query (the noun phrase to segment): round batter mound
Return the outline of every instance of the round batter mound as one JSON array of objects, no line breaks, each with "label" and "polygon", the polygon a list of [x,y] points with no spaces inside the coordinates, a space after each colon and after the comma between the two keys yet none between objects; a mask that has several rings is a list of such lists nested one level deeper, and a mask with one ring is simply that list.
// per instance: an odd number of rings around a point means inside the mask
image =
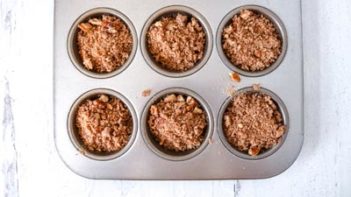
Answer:
[{"label": "round batter mound", "polygon": [[255,156],[271,148],[280,142],[281,139],[286,130],[281,114],[277,106],[270,96],[264,94],[259,92],[243,92],[233,98],[233,99],[225,111],[223,118],[223,125],[224,133],[229,143],[235,148],[252,156]]},{"label": "round batter mound", "polygon": [[252,72],[264,70],[272,65],[279,57],[282,51],[282,42],[279,33],[272,22],[264,15],[251,10],[241,10],[240,14],[234,15],[229,25],[224,28],[222,35],[222,47],[225,54],[231,63],[243,70]]},{"label": "round batter mound", "polygon": [[148,49],[155,61],[158,62],[161,67],[167,70],[175,72],[183,72],[192,69],[204,56],[206,40],[206,35],[204,29],[196,18],[187,16],[179,13],[175,17],[170,16],[164,17],[152,24],[147,33],[147,43]]},{"label": "round batter mound", "polygon": [[115,97],[102,94],[98,98],[85,100],[78,108],[75,121],[78,132],[81,139],[86,148],[90,151],[99,152],[115,152],[120,150],[125,147],[129,140],[133,129],[133,123],[131,113],[123,102],[119,99]]},{"label": "round batter mound", "polygon": [[151,106],[149,112],[148,125],[155,140],[163,147],[169,150],[175,151],[177,152],[190,150],[198,148],[201,144],[203,142],[207,121],[205,113],[202,108],[196,100],[190,96],[187,96],[179,94],[169,94]]},{"label": "round batter mound", "polygon": [[83,65],[88,70],[98,73],[109,73],[118,69],[126,62],[130,55],[132,50],[133,41],[131,33],[129,29],[122,20],[114,16],[106,15],[102,15],[102,17],[89,19],[87,22],[81,23],[78,26],[79,29],[77,37],[77,44]]}]

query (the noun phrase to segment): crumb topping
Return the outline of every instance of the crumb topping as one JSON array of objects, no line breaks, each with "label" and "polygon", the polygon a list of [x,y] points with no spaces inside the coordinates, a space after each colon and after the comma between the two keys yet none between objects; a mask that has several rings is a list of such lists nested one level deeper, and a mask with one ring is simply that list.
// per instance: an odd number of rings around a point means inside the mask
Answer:
[{"label": "crumb topping", "polygon": [[151,106],[149,112],[148,124],[151,132],[160,145],[167,149],[175,151],[184,151],[198,148],[204,140],[204,135],[207,124],[206,116],[204,111],[196,100],[190,96],[186,96],[178,94],[170,94]]},{"label": "crumb topping", "polygon": [[167,70],[177,72],[184,72],[194,67],[198,61],[199,61],[203,58],[204,54],[206,40],[206,36],[202,26],[201,25],[198,20],[193,17],[189,18],[188,16],[179,13],[174,17],[164,17],[152,24],[149,29],[147,35],[147,39],[148,49],[156,62],[160,63],[161,67]]},{"label": "crumb topping", "polygon": [[235,96],[225,111],[223,119],[223,128],[227,139],[231,145],[239,150],[247,153],[252,156],[256,156],[265,150],[267,150],[279,143],[286,130],[286,126],[284,124],[282,116],[276,104],[270,96],[257,92],[245,92]]},{"label": "crumb topping", "polygon": [[247,10],[245,9],[233,17],[231,23],[225,27],[222,36],[222,46],[225,54],[233,64],[243,70],[250,71],[261,71],[271,66],[279,57],[282,51],[282,42],[278,32],[273,23],[267,17],[262,14],[257,13],[251,10]]},{"label": "crumb topping", "polygon": [[133,124],[132,117],[128,109],[122,101],[115,97],[102,94],[96,99],[89,99],[83,102],[79,107],[76,116],[76,126],[78,129],[80,137],[86,148],[91,151],[104,152],[113,152],[121,150],[126,145],[130,138],[132,132]]},{"label": "crumb topping", "polygon": [[85,22],[79,24],[78,27],[79,29],[77,37],[77,42],[79,51],[83,64],[85,68],[94,72],[101,73],[108,73],[116,70],[122,66],[126,62],[130,55],[132,50],[133,41],[132,36],[129,29],[122,20],[114,16],[104,15],[99,18],[92,18]]}]

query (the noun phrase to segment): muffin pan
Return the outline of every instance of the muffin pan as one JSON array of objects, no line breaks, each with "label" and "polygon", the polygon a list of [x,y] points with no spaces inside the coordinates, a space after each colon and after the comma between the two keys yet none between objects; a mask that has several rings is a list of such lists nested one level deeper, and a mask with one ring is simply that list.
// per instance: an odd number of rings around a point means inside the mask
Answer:
[{"label": "muffin pan", "polygon": [[[84,177],[95,179],[143,179],[164,180],[255,179],[272,177],[286,170],[296,159],[302,146],[303,138],[303,75],[300,0],[292,0],[288,2],[277,0],[262,1],[226,0],[204,2],[179,0],[175,1],[148,0],[141,3],[135,0],[109,1],[105,0],[87,2],[62,0],[55,3],[54,98],[55,124],[55,141],[58,152],[65,164],[74,172]],[[261,84],[262,92],[271,96],[281,111],[287,130],[280,143],[271,149],[255,157],[248,156],[233,149],[223,136],[222,121],[223,112],[229,101],[227,90],[231,88],[241,91],[249,90],[252,84]],[[260,12],[271,19],[280,33],[283,43],[282,54],[272,66],[259,73],[245,73],[235,69],[222,53],[220,36],[223,28],[234,14],[245,8]],[[170,153],[157,146],[148,133],[145,113],[153,102],[157,101],[161,96],[169,93],[179,93],[193,96],[201,105],[207,115],[208,123],[203,143],[197,150],[179,154]],[[159,69],[148,53],[145,43],[145,32],[150,24],[164,14],[173,14],[179,12],[196,17],[203,26],[207,36],[206,49],[203,59],[192,69],[183,73],[170,73]],[[114,95],[123,101],[131,112],[133,119],[133,132],[127,145],[119,152],[107,155],[90,153],[83,150],[74,128],[73,119],[77,105],[83,100],[100,93]],[[132,34],[134,43],[132,53],[126,63],[119,69],[114,72],[106,74],[91,73],[82,67],[75,42],[75,37],[78,23],[102,14],[110,14],[121,18],[129,28]],[[228,75],[233,70],[241,74],[241,83],[235,82]],[[143,90],[151,89],[151,96],[143,96]]]}]

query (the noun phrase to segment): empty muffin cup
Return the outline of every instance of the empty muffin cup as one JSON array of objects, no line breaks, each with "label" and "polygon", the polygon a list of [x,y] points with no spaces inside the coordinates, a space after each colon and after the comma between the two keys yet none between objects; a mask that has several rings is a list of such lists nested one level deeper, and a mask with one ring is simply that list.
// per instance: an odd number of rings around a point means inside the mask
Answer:
[{"label": "empty muffin cup", "polygon": [[183,88],[168,88],[157,93],[148,101],[142,113],[140,124],[141,131],[145,142],[147,145],[154,153],[162,158],[173,161],[183,161],[194,157],[203,151],[208,144],[213,131],[213,117],[209,107],[203,98],[191,90]]},{"label": "empty muffin cup", "polygon": [[172,77],[184,77],[193,74],[201,69],[206,63],[210,56],[213,45],[211,29],[208,22],[200,13],[193,9],[185,6],[177,5],[174,5],[165,7],[157,11],[150,16],[143,27],[140,41],[141,47],[141,51],[145,60],[153,70],[165,76]]},{"label": "empty muffin cup", "polygon": [[108,8],[94,8],[82,14],[73,24],[68,34],[67,45],[68,54],[73,64],[79,71],[87,76],[100,79],[112,77],[124,71],[129,66],[133,59],[137,50],[137,36],[136,31],[131,21],[122,13],[116,10]]},{"label": "empty muffin cup", "polygon": [[136,137],[137,129],[137,117],[131,103],[121,94],[112,90],[100,88],[101,89],[94,89],[84,93],[74,102],[69,112],[67,122],[68,134],[74,146],[85,156],[91,159],[98,160],[110,160],[122,156],[132,145]]},{"label": "empty muffin cup", "polygon": [[265,75],[276,69],[282,62],[286,53],[288,44],[287,33],[282,21],[280,19],[276,14],[266,8],[255,5],[246,5],[234,9],[227,14],[222,20],[218,28],[216,38],[217,50],[222,61],[229,69],[238,73],[244,76],[253,77],[257,77]]},{"label": "empty muffin cup", "polygon": [[265,158],[271,155],[280,148],[286,139],[289,128],[289,120],[287,110],[282,100],[278,96],[268,89],[262,88],[247,87],[241,89],[234,93],[233,97],[227,98],[220,109],[217,121],[219,136],[225,147],[233,154],[241,158],[252,160]]}]

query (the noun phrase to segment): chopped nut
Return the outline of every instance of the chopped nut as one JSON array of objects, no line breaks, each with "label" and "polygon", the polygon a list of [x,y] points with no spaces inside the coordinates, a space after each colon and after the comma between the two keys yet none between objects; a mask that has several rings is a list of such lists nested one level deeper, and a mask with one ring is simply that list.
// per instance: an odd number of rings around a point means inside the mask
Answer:
[{"label": "chopped nut", "polygon": [[257,156],[259,154],[260,150],[260,148],[258,147],[251,147],[248,152],[249,155],[253,156]]},{"label": "chopped nut", "polygon": [[82,23],[78,25],[78,28],[86,33],[87,33],[92,29],[92,25],[91,25],[87,23]]},{"label": "chopped nut", "polygon": [[247,20],[253,13],[251,11],[247,10],[243,10],[240,14],[240,17],[245,20]]},{"label": "chopped nut", "polygon": [[177,98],[175,94],[171,94],[169,95],[164,98],[164,102],[174,102],[178,99]]},{"label": "chopped nut", "polygon": [[[95,119],[98,120],[102,119],[99,117],[101,117],[99,113],[95,113],[94,116],[95,114]],[[85,117],[86,119],[86,116]]]},{"label": "chopped nut", "polygon": [[258,91],[260,90],[260,84],[254,84],[252,85],[253,89],[253,90]]},{"label": "chopped nut", "polygon": [[107,103],[109,99],[108,96],[107,96],[103,94],[99,97],[99,100],[106,103],[106,101]]},{"label": "chopped nut", "polygon": [[110,137],[110,133],[111,129],[112,128],[106,127],[102,130],[101,135],[101,137],[105,138],[103,137],[107,138],[105,137]]},{"label": "chopped nut", "polygon": [[201,108],[196,107],[195,108],[193,112],[197,114],[200,114],[204,112],[200,109]]},{"label": "chopped nut", "polygon": [[236,90],[233,86],[231,86],[226,89],[226,94],[231,97],[233,97],[237,91]]},{"label": "chopped nut", "polygon": [[153,104],[150,108],[150,114],[154,116],[158,116],[158,108],[154,105]]},{"label": "chopped nut", "polygon": [[232,122],[231,124],[231,120],[229,116],[230,115],[225,115],[224,118],[224,126],[227,127],[231,126]]},{"label": "chopped nut", "polygon": [[232,80],[238,82],[242,81],[241,80],[241,79],[239,74],[235,72],[231,72],[230,74],[229,72],[229,75],[231,79]]},{"label": "chopped nut", "polygon": [[180,102],[184,102],[185,100],[183,96],[184,95],[178,95],[177,97],[177,101]]},{"label": "chopped nut", "polygon": [[[93,18],[89,20],[89,23],[93,25],[98,25],[96,26],[102,25],[102,21],[96,18]],[[85,23],[80,23],[83,24]]]},{"label": "chopped nut", "polygon": [[190,96],[187,96],[186,101],[187,104],[191,105],[195,103],[196,102],[195,99]]},{"label": "chopped nut", "polygon": [[143,97],[147,97],[150,96],[151,92],[151,89],[145,89],[144,91],[143,89],[142,95]]}]

